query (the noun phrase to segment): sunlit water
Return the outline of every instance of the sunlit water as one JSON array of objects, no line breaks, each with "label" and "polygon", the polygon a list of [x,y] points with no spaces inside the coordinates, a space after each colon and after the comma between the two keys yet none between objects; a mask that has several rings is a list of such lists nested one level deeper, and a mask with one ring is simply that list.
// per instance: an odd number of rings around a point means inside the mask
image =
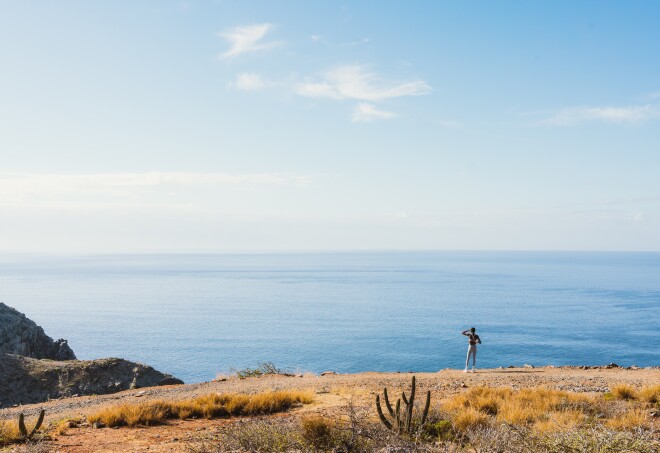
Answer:
[{"label": "sunlit water", "polygon": [[447,367],[462,368],[465,359],[466,339],[459,332],[475,325],[483,341],[478,353],[478,366],[491,367],[528,364],[581,364],[660,365],[660,253],[534,253],[470,252],[382,253],[267,255],[135,255],[67,257],[0,256],[0,300],[18,309],[42,326],[49,336],[66,338],[80,360],[115,356],[143,362],[190,382],[213,379],[217,373],[270,361],[289,370],[354,372],[367,370],[434,371]]}]

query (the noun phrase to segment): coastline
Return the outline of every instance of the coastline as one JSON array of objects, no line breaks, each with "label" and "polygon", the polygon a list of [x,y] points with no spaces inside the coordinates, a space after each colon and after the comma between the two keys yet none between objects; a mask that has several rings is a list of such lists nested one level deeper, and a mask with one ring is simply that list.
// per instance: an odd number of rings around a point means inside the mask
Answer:
[{"label": "coastline", "polygon": [[277,374],[241,379],[233,375],[206,382],[141,388],[105,395],[79,396],[52,400],[47,402],[0,409],[0,419],[9,419],[22,412],[28,415],[37,414],[43,407],[51,417],[63,417],[84,415],[107,405],[162,399],[175,401],[212,393],[253,393],[272,390],[305,389],[313,390],[325,404],[335,396],[352,396],[362,400],[366,395],[373,396],[385,386],[397,388],[407,386],[411,375],[415,375],[420,386],[433,391],[438,398],[452,395],[474,386],[508,387],[515,390],[523,388],[539,386],[580,393],[606,393],[611,385],[622,384],[637,386],[656,384],[660,381],[660,367],[628,368],[605,366],[549,366],[539,367],[480,368],[474,373],[464,373],[458,369],[444,369],[437,372],[368,372],[349,374],[340,374],[332,372],[318,374],[286,375]]}]

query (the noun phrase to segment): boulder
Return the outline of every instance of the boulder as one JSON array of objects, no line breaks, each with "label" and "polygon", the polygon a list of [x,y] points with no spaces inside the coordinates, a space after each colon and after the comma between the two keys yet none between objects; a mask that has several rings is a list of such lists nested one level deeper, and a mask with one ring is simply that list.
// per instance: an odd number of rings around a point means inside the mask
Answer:
[{"label": "boulder", "polygon": [[183,384],[182,381],[168,374],[162,373],[149,366],[117,358],[111,358],[86,361],[64,361],[42,360],[10,354],[0,353],[0,408],[7,407],[17,404],[31,404],[59,398],[83,395],[115,393],[119,391],[144,387],[179,384]]},{"label": "boulder", "polygon": [[0,302],[0,353],[14,354],[38,359],[65,360],[75,360],[76,356],[68,345],[66,340],[62,339],[55,341],[45,333],[43,329],[34,322],[18,311]]}]

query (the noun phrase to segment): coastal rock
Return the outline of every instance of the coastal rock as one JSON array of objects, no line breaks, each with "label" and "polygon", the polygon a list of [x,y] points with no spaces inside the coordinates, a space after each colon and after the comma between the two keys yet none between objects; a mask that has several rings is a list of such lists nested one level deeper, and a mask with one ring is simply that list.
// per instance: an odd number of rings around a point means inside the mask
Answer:
[{"label": "coastal rock", "polygon": [[16,404],[27,404],[76,395],[107,394],[130,389],[163,385],[184,384],[181,380],[160,372],[149,366],[116,358],[99,359],[88,361],[63,361],[41,360],[10,354],[0,353],[0,408],[9,407]]},{"label": "coastal rock", "polygon": [[39,359],[48,359],[60,361],[67,360],[75,360],[76,356],[68,345],[66,340],[62,339],[55,341],[45,333],[43,329],[34,322],[18,311],[0,302],[0,353],[14,354]]}]

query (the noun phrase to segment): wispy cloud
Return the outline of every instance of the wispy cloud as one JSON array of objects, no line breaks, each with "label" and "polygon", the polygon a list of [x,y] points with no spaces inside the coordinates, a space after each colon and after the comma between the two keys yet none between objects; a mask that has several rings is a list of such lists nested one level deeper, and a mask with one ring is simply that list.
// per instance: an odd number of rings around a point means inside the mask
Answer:
[{"label": "wispy cloud", "polygon": [[238,90],[245,91],[258,91],[266,88],[268,84],[260,75],[252,73],[241,73],[236,75],[236,80],[230,85]]},{"label": "wispy cloud", "polygon": [[296,88],[296,93],[306,97],[335,99],[339,100],[346,99],[375,102],[390,98],[424,95],[431,92],[431,88],[424,80],[416,80],[401,82],[386,81],[373,72],[369,72],[363,65],[347,65],[325,72],[320,81],[309,81],[301,84]]},{"label": "wispy cloud", "polygon": [[217,34],[222,38],[229,42],[230,48],[219,56],[224,59],[229,59],[245,53],[271,49],[282,44],[276,41],[267,42],[263,42],[264,38],[268,32],[272,30],[273,25],[268,23],[244,26],[237,27]]},{"label": "wispy cloud", "polygon": [[392,118],[396,116],[393,112],[386,111],[377,109],[374,105],[367,103],[359,103],[355,108],[352,115],[352,122],[371,122],[379,120],[388,119]]},{"label": "wispy cloud", "polygon": [[635,123],[647,120],[658,115],[658,111],[653,105],[638,105],[619,107],[577,107],[560,110],[542,123],[559,126],[567,126],[590,121],[597,121],[613,123]]},{"label": "wispy cloud", "polygon": [[306,186],[312,182],[312,177],[287,173],[255,173],[185,172],[142,172],[135,173],[0,173],[0,204],[15,203],[30,200],[52,199],[69,195],[80,195],[85,197],[130,196],[137,193],[171,187],[217,186],[222,185],[244,186],[257,185],[292,186]]},{"label": "wispy cloud", "polygon": [[233,173],[211,172],[163,172],[153,171],[152,172],[118,173],[0,173],[0,187],[5,189],[9,186],[20,186],[39,187],[45,185],[55,185],[65,188],[73,188],[81,186],[114,187],[150,187],[168,185],[232,184],[305,184],[310,182],[310,177],[297,175],[289,173]]}]

